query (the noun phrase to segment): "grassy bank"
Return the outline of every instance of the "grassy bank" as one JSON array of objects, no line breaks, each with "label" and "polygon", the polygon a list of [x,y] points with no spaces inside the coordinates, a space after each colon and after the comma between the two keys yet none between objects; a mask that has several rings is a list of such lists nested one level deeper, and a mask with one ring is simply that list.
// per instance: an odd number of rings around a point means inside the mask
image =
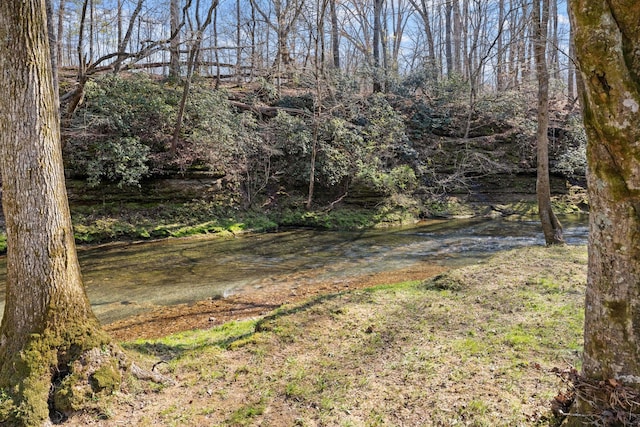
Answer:
[{"label": "grassy bank", "polygon": [[[306,227],[331,230],[352,230],[410,223],[430,217],[508,216],[512,215],[537,216],[537,203],[533,200],[519,201],[496,204],[469,202],[463,198],[451,197],[435,200],[422,200],[405,198],[398,200],[391,198],[382,200],[374,206],[365,206],[338,204],[329,208],[327,204],[318,205],[311,209],[305,209],[305,199],[301,196],[288,198],[272,206],[263,206],[258,209],[240,209],[228,200],[195,200],[184,202],[158,201],[152,202],[115,202],[87,205],[83,204],[71,205],[76,242],[90,244],[121,240],[142,240],[208,234],[234,234],[245,231],[273,231],[283,227]],[[554,210],[560,214],[580,213],[580,209],[569,196],[554,197]],[[4,242],[0,238],[0,251]]]},{"label": "grassy bank", "polygon": [[263,318],[230,323],[208,330],[186,332],[155,340],[142,340],[123,344],[134,357],[149,366],[162,360],[157,369],[177,380],[176,385],[158,386],[131,380],[124,391],[98,403],[99,422],[94,415],[71,419],[69,425],[203,426],[318,426],[385,426],[418,425],[514,426],[555,425],[549,402],[563,386],[550,370],[554,367],[578,366],[582,342],[582,309],[586,272],[586,247],[549,248],[532,247],[499,254],[483,264],[458,269],[427,281],[409,282],[324,296],[297,305],[285,306]]}]

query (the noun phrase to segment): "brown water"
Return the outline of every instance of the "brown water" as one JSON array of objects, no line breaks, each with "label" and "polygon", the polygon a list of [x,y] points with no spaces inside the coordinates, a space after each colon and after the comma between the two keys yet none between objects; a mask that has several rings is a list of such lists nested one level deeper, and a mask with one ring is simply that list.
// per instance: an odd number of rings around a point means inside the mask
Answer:
[{"label": "brown water", "polygon": [[[336,280],[373,273],[402,269],[424,261],[440,265],[455,266],[476,262],[500,250],[544,243],[538,221],[479,220],[430,221],[411,226],[372,230],[347,232],[296,230],[267,234],[247,235],[231,239],[221,239],[217,237],[202,237],[123,245],[114,245],[78,250],[87,291],[95,313],[104,324],[148,310],[158,305],[174,305],[266,287],[274,283],[288,283],[298,286],[319,281]],[[563,218],[568,244],[585,244],[587,236],[586,217]],[[4,283],[6,266],[4,257],[0,261],[0,283]],[[4,285],[0,291],[0,308],[4,308]]]}]

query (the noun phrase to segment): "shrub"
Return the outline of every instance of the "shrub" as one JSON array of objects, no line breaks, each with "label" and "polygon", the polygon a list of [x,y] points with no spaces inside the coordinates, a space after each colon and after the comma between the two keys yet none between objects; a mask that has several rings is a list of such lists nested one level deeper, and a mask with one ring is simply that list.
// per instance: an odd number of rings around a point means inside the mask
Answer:
[{"label": "shrub", "polygon": [[117,183],[118,187],[139,185],[141,179],[148,175],[149,169],[147,165],[149,148],[141,143],[137,138],[131,137],[118,139],[108,140],[103,143],[95,145],[91,159],[87,161],[86,171],[88,178],[88,182],[90,186],[97,186],[104,180]]},{"label": "shrub", "polygon": [[170,139],[172,125],[175,121],[175,105],[179,96],[175,91],[160,84],[143,75],[135,74],[127,77],[107,76],[87,83],[84,103],[76,113],[66,133],[65,156],[65,166],[73,174],[87,177],[92,185],[97,185],[103,180],[115,182],[121,187],[127,185],[137,185],[142,177],[149,175],[152,154],[165,150],[166,144]]},{"label": "shrub", "polygon": [[571,116],[568,120],[565,134],[561,142],[566,148],[564,152],[559,156],[557,161],[552,169],[552,171],[561,173],[569,177],[585,176],[587,166],[586,151],[587,139],[583,123],[579,116]]}]

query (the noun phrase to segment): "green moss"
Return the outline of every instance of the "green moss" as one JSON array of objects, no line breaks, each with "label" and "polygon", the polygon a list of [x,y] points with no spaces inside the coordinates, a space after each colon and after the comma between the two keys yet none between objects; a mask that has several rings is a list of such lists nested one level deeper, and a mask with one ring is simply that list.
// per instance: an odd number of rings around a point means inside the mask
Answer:
[{"label": "green moss", "polygon": [[22,426],[40,425],[48,419],[49,413],[47,402],[50,386],[50,373],[49,369],[53,359],[55,362],[55,353],[51,351],[47,339],[38,334],[32,334],[24,349],[11,355],[5,355],[4,365],[13,367],[10,369],[3,368],[3,376],[0,380],[6,394],[3,404],[3,411],[9,425]]},{"label": "green moss", "polygon": [[[57,411],[68,413],[83,408],[89,396],[79,384],[87,381],[82,374],[78,374],[74,371],[82,366],[75,363],[91,349],[102,348],[110,341],[108,335],[100,329],[95,319],[89,318],[72,323],[60,324],[55,328],[45,330],[40,334],[32,334],[21,350],[10,354],[3,354],[1,359],[4,366],[11,366],[12,369],[3,368],[3,377],[0,377],[0,385],[7,395],[2,401],[0,418],[7,418],[8,425],[23,426],[41,425],[49,418],[50,404]],[[65,314],[52,312],[48,317],[53,325],[55,321]]]},{"label": "green moss", "polygon": [[116,360],[112,359],[110,361],[102,366],[91,375],[90,382],[92,389],[96,392],[112,393],[118,390],[122,381],[122,375]]},{"label": "green moss", "polygon": [[82,405],[88,396],[82,393],[78,393],[75,387],[80,379],[77,375],[72,374],[63,379],[59,385],[54,389],[52,395],[54,408],[63,413],[67,413],[76,411],[82,408]]}]

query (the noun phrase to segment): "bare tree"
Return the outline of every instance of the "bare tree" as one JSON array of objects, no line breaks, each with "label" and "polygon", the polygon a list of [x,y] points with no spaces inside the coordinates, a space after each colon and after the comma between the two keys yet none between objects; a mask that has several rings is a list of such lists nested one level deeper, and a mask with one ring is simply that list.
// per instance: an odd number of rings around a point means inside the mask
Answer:
[{"label": "bare tree", "polygon": [[[182,127],[186,105],[189,94],[193,76],[199,64],[199,59],[201,46],[204,33],[212,21],[214,12],[218,5],[219,0],[213,0],[210,4],[203,22],[200,13],[200,0],[196,0],[194,14],[196,21],[196,27],[192,28],[193,38],[189,44],[189,56],[187,64],[187,71],[177,117],[171,144],[171,152],[175,155]],[[190,6],[190,0],[187,6]]]},{"label": "bare tree", "polygon": [[269,12],[264,10],[255,0],[251,0],[252,7],[262,16],[267,24],[277,35],[277,50],[274,67],[275,69],[277,86],[280,87],[281,83],[281,75],[283,70],[289,73],[292,59],[288,46],[289,37],[300,15],[304,9],[305,0],[272,0],[269,4],[273,6],[273,11],[275,15],[275,22],[271,17]]},{"label": "bare tree", "polygon": [[[428,51],[427,58],[428,65],[432,70],[434,76],[438,74],[434,72],[436,65],[436,53],[433,32],[431,26],[431,19],[429,11],[429,5],[426,0],[420,0],[419,4],[417,0],[410,0],[410,2],[418,13],[422,21],[424,30],[427,40]],[[447,44],[448,51],[447,58],[447,66],[450,67],[451,53],[451,49],[449,44]],[[446,17],[450,17],[449,13]]]}]

